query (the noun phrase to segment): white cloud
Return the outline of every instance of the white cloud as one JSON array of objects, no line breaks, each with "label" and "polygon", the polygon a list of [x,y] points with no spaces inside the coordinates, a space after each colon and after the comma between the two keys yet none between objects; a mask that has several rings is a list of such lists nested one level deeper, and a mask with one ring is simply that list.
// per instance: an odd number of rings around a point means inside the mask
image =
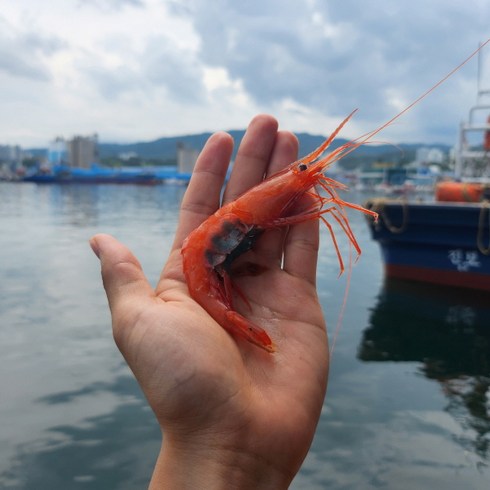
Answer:
[{"label": "white cloud", "polygon": [[[102,140],[147,140],[166,135],[245,127],[255,112],[270,112],[277,116],[282,127],[300,132],[327,133],[354,108],[361,109],[343,133],[351,137],[374,129],[443,76],[489,35],[490,4],[485,0],[474,0],[470,6],[453,0],[398,2],[383,0],[328,2],[313,0],[302,2],[270,0],[239,2],[228,0],[179,2],[159,0],[52,0],[48,3],[35,0],[2,0],[0,19],[0,104],[8,110],[9,118],[0,118],[0,144],[44,145],[55,136],[98,132]],[[476,61],[467,66],[384,133],[382,140],[453,142],[458,124],[475,98]],[[486,52],[490,65],[490,48]]]}]

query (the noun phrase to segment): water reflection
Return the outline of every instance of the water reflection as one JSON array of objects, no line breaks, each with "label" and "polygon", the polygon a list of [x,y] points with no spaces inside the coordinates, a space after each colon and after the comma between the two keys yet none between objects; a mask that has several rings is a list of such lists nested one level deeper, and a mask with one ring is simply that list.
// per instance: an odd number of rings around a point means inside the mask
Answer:
[{"label": "water reflection", "polygon": [[[112,221],[125,222],[129,216],[139,216],[141,221],[148,219],[141,211],[146,209],[159,210],[166,214],[176,215],[185,187],[181,185],[174,185],[149,187],[141,186],[125,186],[123,190],[117,185],[92,186],[79,184],[81,185],[53,186],[39,187],[39,199],[47,204],[55,217],[65,216],[65,224],[73,226],[87,226],[99,224],[102,215]],[[111,215],[106,215],[109,210]]]},{"label": "water reflection", "polygon": [[66,410],[70,410],[70,405],[91,397],[117,397],[117,401],[111,411],[82,420],[77,424],[61,424],[49,428],[45,439],[31,442],[18,447],[15,456],[11,462],[8,470],[0,474],[0,487],[5,488],[28,489],[40,488],[75,488],[106,489],[111,488],[126,489],[143,488],[147,487],[160,444],[160,432],[155,420],[132,375],[119,375],[113,381],[95,383],[77,390],[51,394],[38,399],[37,403],[45,405],[66,405]]},{"label": "water reflection", "polygon": [[488,293],[466,291],[387,279],[379,296],[378,301],[370,316],[370,324],[363,334],[357,357],[364,361],[400,361],[421,363],[421,371],[428,378],[438,381],[449,401],[446,409],[465,430],[465,437],[458,441],[467,449],[474,451],[482,457],[490,458],[490,298]]}]

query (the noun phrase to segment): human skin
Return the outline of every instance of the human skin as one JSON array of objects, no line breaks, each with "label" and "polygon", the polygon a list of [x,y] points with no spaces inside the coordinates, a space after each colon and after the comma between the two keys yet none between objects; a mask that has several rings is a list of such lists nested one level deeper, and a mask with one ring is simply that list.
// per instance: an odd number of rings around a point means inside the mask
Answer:
[{"label": "human skin", "polygon": [[[239,273],[233,280],[248,299],[250,307],[237,300],[237,310],[267,330],[278,350],[273,355],[241,339],[234,338],[208,315],[206,311],[190,297],[182,268],[181,246],[184,238],[221,206],[220,195],[233,149],[233,140],[227,133],[216,133],[208,140],[197,161],[193,175],[182,202],[178,227],[172,248],[155,289],[149,284],[137,259],[128,249],[111,236],[100,234],[92,238],[90,243],[101,263],[102,276],[111,311],[114,339],[141,387],[162,429],[162,444],[150,484],[150,489],[287,489],[309,451],[320,414],[326,390],[329,358],[325,322],[316,291],[316,271],[319,242],[318,220],[311,220],[288,228],[267,230],[240,261],[255,265],[253,274]],[[293,133],[278,130],[278,122],[269,115],[259,115],[252,120],[240,146],[232,173],[223,195],[223,203],[229,202],[258,182],[296,159],[298,144]]]}]

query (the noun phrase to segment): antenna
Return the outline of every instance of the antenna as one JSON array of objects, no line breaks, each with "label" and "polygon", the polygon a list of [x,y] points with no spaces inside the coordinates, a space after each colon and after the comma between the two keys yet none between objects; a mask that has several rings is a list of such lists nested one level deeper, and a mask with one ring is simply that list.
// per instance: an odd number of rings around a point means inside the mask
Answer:
[{"label": "antenna", "polygon": [[477,104],[479,101],[481,96],[486,95],[490,95],[490,89],[483,89],[482,86],[482,82],[483,60],[483,55],[482,50],[479,49],[482,47],[482,43],[480,41],[479,45],[477,71]]},{"label": "antenna", "polygon": [[481,53],[480,49],[481,47],[481,43],[480,41],[479,45],[477,68],[477,100],[478,102],[480,92],[481,90],[481,64],[482,66],[481,59]]}]

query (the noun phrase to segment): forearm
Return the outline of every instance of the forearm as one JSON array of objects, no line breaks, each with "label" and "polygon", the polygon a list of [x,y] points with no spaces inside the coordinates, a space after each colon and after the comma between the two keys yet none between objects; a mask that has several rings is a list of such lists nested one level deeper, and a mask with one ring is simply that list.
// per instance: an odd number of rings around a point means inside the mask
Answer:
[{"label": "forearm", "polygon": [[265,461],[239,450],[227,449],[212,449],[201,447],[196,448],[180,447],[167,441],[163,445],[156,463],[149,490],[163,489],[168,490],[212,490],[229,489],[279,490],[288,488],[294,474],[285,474],[276,468],[270,462]]}]

